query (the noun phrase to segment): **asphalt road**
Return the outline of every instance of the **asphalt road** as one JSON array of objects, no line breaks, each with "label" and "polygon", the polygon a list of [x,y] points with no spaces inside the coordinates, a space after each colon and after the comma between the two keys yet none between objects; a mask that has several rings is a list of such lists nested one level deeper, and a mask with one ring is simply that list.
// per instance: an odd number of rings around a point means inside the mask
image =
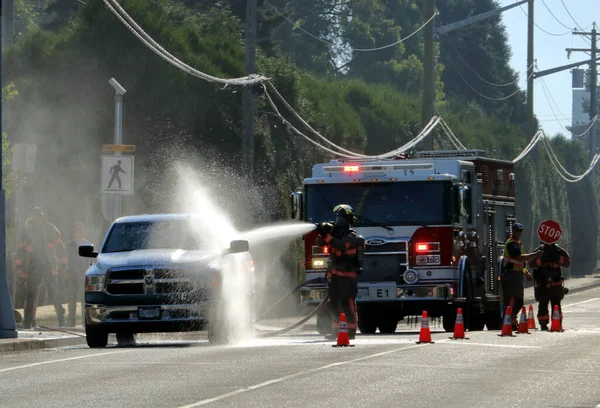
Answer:
[{"label": "asphalt road", "polygon": [[600,288],[566,296],[564,311],[565,333],[536,332],[511,338],[498,337],[498,332],[481,332],[467,333],[469,340],[451,341],[447,334],[434,327],[433,344],[415,345],[419,332],[402,323],[396,335],[357,336],[354,348],[334,348],[315,333],[303,332],[271,339],[254,340],[240,346],[220,347],[209,346],[205,340],[189,341],[174,340],[161,336],[148,339],[134,348],[111,347],[103,350],[91,350],[85,347],[73,347],[17,354],[0,354],[0,407],[193,407],[197,406],[258,407],[338,407],[349,406],[392,407],[600,407]]}]

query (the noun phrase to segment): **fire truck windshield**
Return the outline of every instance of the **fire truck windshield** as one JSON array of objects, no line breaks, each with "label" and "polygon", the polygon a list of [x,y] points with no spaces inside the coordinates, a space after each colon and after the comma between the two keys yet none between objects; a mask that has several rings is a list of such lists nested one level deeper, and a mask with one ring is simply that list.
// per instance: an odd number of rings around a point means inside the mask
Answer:
[{"label": "fire truck windshield", "polygon": [[306,186],[306,219],[311,222],[321,222],[333,220],[333,208],[339,204],[349,204],[354,208],[358,221],[354,226],[381,226],[412,225],[438,225],[451,223],[452,217],[452,209],[451,182],[445,181],[410,181],[412,182],[322,184]]}]

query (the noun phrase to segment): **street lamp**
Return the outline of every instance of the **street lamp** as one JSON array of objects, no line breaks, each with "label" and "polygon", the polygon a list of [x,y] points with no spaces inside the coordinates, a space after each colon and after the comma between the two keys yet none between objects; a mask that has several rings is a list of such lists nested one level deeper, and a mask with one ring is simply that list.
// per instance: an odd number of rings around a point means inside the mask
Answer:
[{"label": "street lamp", "polygon": [[[122,145],[122,116],[123,96],[126,92],[125,88],[118,83],[113,77],[107,82],[114,88],[115,92],[115,120],[114,143],[116,145]],[[121,195],[117,193],[114,197],[113,217],[116,219],[120,217],[121,211]],[[121,155],[121,152],[115,152],[115,155]]]}]

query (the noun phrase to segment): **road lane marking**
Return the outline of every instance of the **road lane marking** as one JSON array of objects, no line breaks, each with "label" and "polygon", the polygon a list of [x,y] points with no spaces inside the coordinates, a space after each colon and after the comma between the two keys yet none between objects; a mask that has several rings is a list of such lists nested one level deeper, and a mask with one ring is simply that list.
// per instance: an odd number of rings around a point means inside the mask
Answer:
[{"label": "road lane marking", "polygon": [[[180,408],[192,408],[223,400],[229,398],[251,391],[301,376],[318,372],[331,368],[354,363],[371,359],[390,354],[402,351],[416,348],[427,347],[426,343],[421,345],[415,345],[378,353],[355,359],[341,362],[333,363],[323,366],[298,372],[277,378],[239,389],[235,391],[217,396],[212,398],[201,400],[195,403],[179,407]],[[435,343],[445,343],[450,340],[442,340]]]},{"label": "road lane marking", "polygon": [[494,344],[483,343],[465,342],[464,342],[449,342],[446,344],[459,345],[463,345],[484,346],[488,347],[509,348],[514,348],[535,349],[539,349],[543,348],[540,346],[536,346],[516,345]]},{"label": "road lane marking", "polygon": [[563,309],[568,307],[575,306],[582,304],[588,303],[594,301],[599,300],[600,298],[592,298],[587,300],[575,303],[562,306]]},{"label": "road lane marking", "polygon": [[94,357],[120,353],[128,352],[132,350],[122,350],[120,351],[113,351],[109,352],[92,354],[88,355],[67,358],[40,362],[28,364],[20,366],[12,367],[8,368],[0,369],[0,373],[22,369],[44,365],[57,363],[76,360]]}]

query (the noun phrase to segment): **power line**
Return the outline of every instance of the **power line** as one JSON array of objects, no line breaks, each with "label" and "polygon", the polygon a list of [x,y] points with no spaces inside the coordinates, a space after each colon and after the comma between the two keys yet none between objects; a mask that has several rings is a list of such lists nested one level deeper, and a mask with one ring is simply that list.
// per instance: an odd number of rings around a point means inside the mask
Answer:
[{"label": "power line", "polygon": [[485,79],[478,74],[468,63],[462,56],[456,46],[450,41],[448,41],[448,42],[456,52],[456,53],[459,58],[471,72],[476,75],[477,79],[478,78],[485,83],[492,86],[500,87],[504,87],[516,84],[518,83],[520,79],[518,78],[508,83],[502,84],[493,83]]},{"label": "power line", "polygon": [[584,173],[578,176],[572,174],[565,169],[560,162],[554,152],[549,141],[544,137],[543,144],[551,163],[560,177],[567,182],[572,183],[580,181],[584,178],[593,170],[595,166],[598,162],[600,158],[599,154],[594,155],[588,168]]},{"label": "power line", "polygon": [[563,6],[567,12],[572,21],[574,22],[579,29],[583,31],[584,30],[578,23],[574,18],[571,13],[567,6],[566,5],[563,0],[560,0]]},{"label": "power line", "polygon": [[245,77],[225,79],[209,75],[194,68],[182,62],[167,51],[149,36],[126,12],[119,4],[116,0],[103,0],[106,5],[113,14],[141,41],[151,50],[163,59],[182,70],[192,75],[210,82],[228,85],[246,86],[261,83],[269,78],[259,75],[250,75]]},{"label": "power line", "polygon": [[568,29],[572,29],[572,28],[567,26],[558,19],[551,10],[546,3],[545,0],[542,0],[542,2],[545,7],[551,15],[559,24]]},{"label": "power line", "polygon": [[475,93],[484,98],[493,101],[501,101],[506,100],[514,96],[521,91],[518,87],[516,91],[509,95],[502,97],[496,98],[487,96],[483,94],[472,86],[469,82],[462,74],[458,68],[456,66],[450,57],[448,57],[448,60],[452,66],[453,66],[457,73],[469,88],[475,92]]},{"label": "power line", "polygon": [[[368,52],[377,51],[393,47],[402,43],[418,33],[432,21],[440,12],[437,12],[420,27],[415,31],[409,35],[393,43],[384,46],[373,48],[366,48],[362,49],[358,48],[349,48],[348,51],[351,52]],[[329,46],[334,47],[340,46],[336,44],[323,39],[313,34],[306,30],[301,27],[297,27],[297,29],[315,39]],[[271,7],[274,11],[294,26],[297,24],[282,13],[270,3],[266,0],[264,0],[267,5]]]},{"label": "power line", "polygon": [[[556,37],[563,36],[573,33],[572,32],[572,30],[567,32],[558,34],[559,33],[553,33],[546,30],[540,26],[536,23],[534,23],[535,27],[547,34],[553,36],[558,36]],[[528,15],[526,11],[521,7],[523,6],[519,6],[520,10],[527,16]]]}]

